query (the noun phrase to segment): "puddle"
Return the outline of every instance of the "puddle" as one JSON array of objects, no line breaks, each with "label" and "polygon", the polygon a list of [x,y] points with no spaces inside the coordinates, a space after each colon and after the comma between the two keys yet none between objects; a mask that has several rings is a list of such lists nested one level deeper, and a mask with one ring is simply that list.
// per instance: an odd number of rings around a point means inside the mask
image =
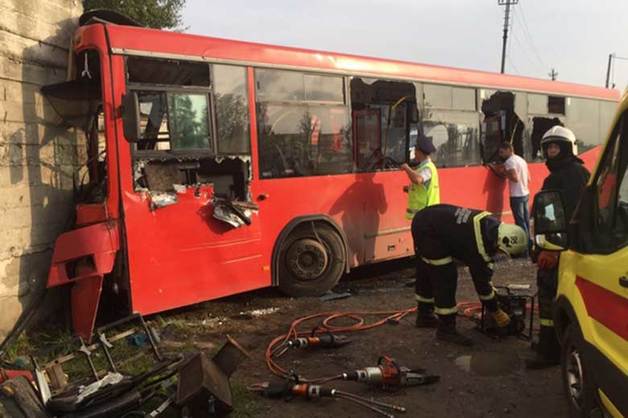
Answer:
[{"label": "puddle", "polygon": [[469,355],[458,356],[455,360],[455,364],[463,370],[472,373],[482,376],[501,376],[511,374],[517,372],[521,366],[521,361],[516,353],[486,352],[480,352]]}]

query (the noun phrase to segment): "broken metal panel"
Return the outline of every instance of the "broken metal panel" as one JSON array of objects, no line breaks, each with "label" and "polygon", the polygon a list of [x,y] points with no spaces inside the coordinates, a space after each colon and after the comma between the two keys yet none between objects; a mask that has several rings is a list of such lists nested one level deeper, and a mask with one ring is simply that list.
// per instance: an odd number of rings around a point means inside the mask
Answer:
[{"label": "broken metal panel", "polygon": [[250,356],[236,341],[227,336],[228,340],[214,357],[210,359],[203,353],[197,353],[184,365],[179,369],[176,402],[179,406],[186,407],[189,416],[193,418],[203,418],[213,416],[220,416],[231,411],[233,407],[233,399],[229,379],[231,375],[242,361]]},{"label": "broken metal panel", "polygon": [[250,225],[253,213],[257,213],[259,208],[256,204],[248,202],[239,202],[216,198],[213,202],[213,217],[223,222],[225,222],[235,228],[245,225]]}]

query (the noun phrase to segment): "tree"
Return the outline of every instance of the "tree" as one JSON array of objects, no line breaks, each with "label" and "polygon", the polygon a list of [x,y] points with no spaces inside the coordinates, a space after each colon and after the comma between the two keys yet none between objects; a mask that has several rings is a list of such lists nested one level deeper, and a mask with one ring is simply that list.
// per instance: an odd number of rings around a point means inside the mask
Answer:
[{"label": "tree", "polygon": [[149,27],[161,29],[180,29],[181,24],[183,23],[181,13],[185,5],[186,0],[144,0],[140,1],[134,0],[83,0],[83,6],[85,11],[96,9],[107,9],[115,11],[125,15],[137,21],[141,24]]}]

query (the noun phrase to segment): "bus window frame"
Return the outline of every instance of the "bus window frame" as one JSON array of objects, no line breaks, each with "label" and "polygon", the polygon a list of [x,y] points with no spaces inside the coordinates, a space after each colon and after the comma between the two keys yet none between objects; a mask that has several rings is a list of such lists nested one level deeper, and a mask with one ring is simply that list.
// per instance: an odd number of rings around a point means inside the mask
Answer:
[{"label": "bus window frame", "polygon": [[[256,133],[255,140],[257,144],[258,174],[260,180],[269,180],[291,178],[300,178],[324,176],[329,175],[339,175],[352,174],[357,172],[355,158],[353,158],[353,152],[355,139],[352,133],[352,128],[350,94],[350,76],[348,75],[329,72],[301,69],[267,67],[262,65],[250,66],[252,70],[252,79],[253,89],[252,96],[255,106],[255,118],[249,115],[249,121],[255,123],[256,127]],[[260,115],[258,107],[261,104],[276,106],[315,106],[344,108],[346,115],[346,125],[345,127],[350,139],[352,163],[351,161],[351,168],[343,172],[329,173],[319,173],[303,175],[267,176],[262,170],[262,141],[260,132]],[[316,100],[310,100],[268,99],[261,97],[258,93],[260,89],[257,74],[259,70],[298,73],[303,76],[310,75],[339,78],[342,82],[342,101]],[[251,91],[247,93],[251,96]]]},{"label": "bus window frame", "polygon": [[[209,148],[194,148],[180,149],[158,150],[137,150],[137,143],[145,139],[139,138],[135,140],[126,139],[131,145],[132,155],[133,159],[154,158],[160,158],[164,159],[173,158],[190,158],[213,157],[217,155],[216,149],[217,143],[216,134],[214,101],[213,90],[201,88],[194,86],[184,86],[166,87],[162,85],[155,85],[135,83],[127,83],[127,94],[132,94],[136,95],[140,92],[150,93],[152,92],[165,93],[166,101],[169,93],[176,94],[199,94],[206,95],[208,99],[207,116],[207,122],[210,125],[208,131],[211,137],[208,140]],[[169,135],[171,130],[170,125],[171,121],[168,106],[166,103],[166,113]],[[139,111],[139,102],[138,104],[138,113]]]}]

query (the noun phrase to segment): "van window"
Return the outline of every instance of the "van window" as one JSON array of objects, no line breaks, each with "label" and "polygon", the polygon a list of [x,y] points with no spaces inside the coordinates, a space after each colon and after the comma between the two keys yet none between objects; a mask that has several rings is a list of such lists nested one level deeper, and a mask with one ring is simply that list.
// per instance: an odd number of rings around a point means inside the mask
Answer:
[{"label": "van window", "polygon": [[626,154],[628,154],[628,146],[626,146],[626,131],[628,127],[624,116],[609,143],[601,160],[595,182],[597,211],[596,222],[598,227],[600,242],[604,248],[612,249],[625,245],[628,235],[628,189],[626,177]]}]

